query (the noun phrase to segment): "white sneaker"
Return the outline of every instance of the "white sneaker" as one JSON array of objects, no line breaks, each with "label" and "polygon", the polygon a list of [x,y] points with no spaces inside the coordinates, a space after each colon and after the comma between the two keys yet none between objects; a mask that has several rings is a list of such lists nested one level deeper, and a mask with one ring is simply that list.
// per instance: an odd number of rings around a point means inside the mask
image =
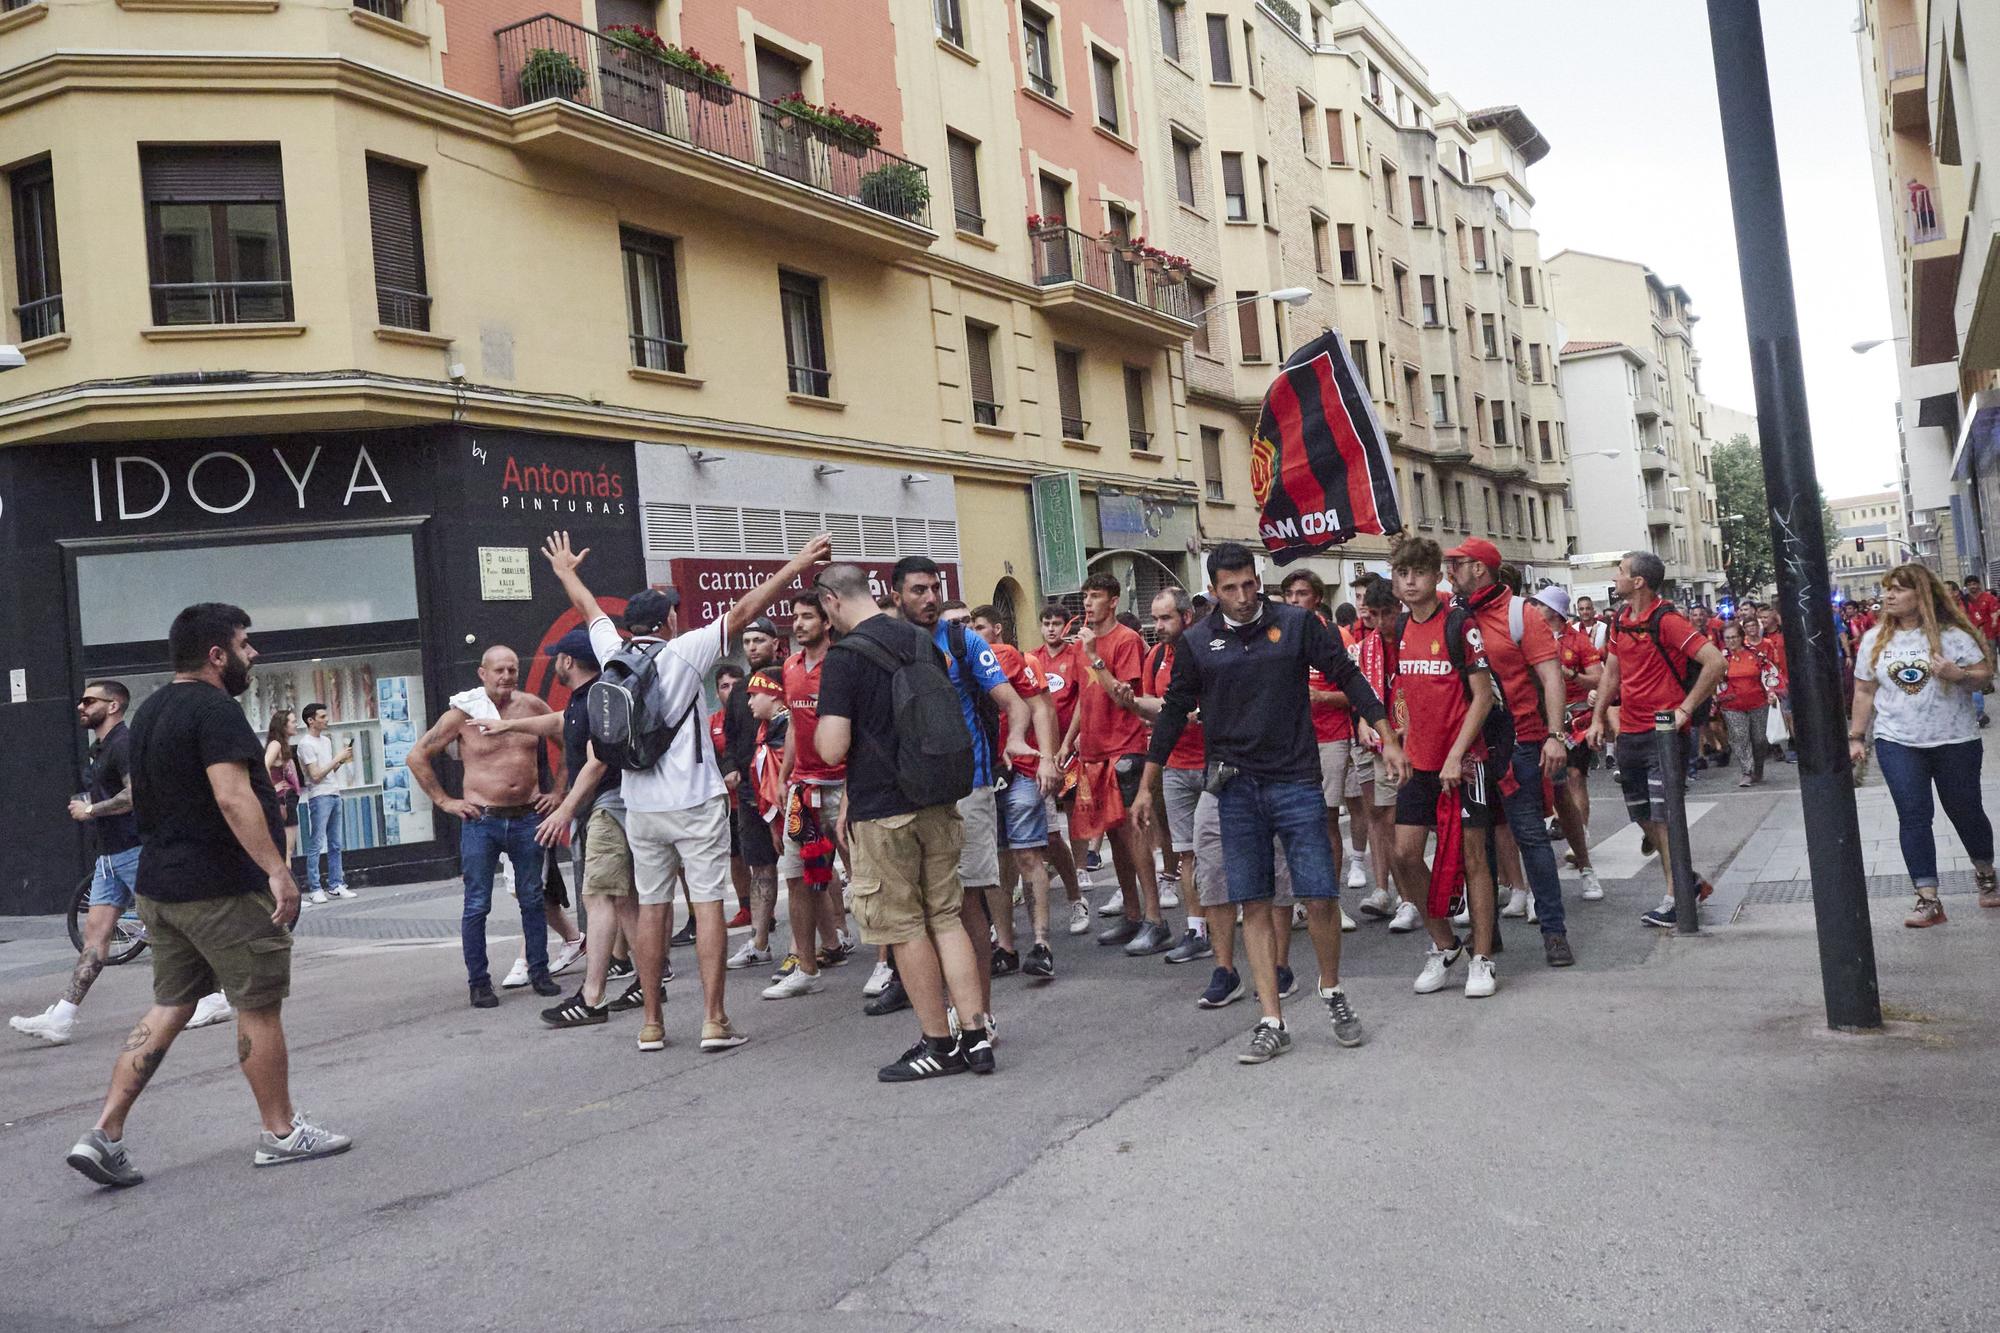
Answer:
[{"label": "white sneaker", "polygon": [[1463,993],[1469,998],[1481,998],[1493,996],[1497,988],[1497,979],[1493,962],[1486,956],[1473,956],[1470,962]]},{"label": "white sneaker", "polygon": [[1070,903],[1070,920],[1067,932],[1072,935],[1084,934],[1091,929],[1091,914],[1088,902],[1081,899]]},{"label": "white sneaker", "polygon": [[843,951],[851,953],[857,946],[857,941],[855,936],[844,928],[836,928],[836,942]]},{"label": "white sneaker", "polygon": [[1099,915],[1108,917],[1122,915],[1124,911],[1123,893],[1122,889],[1109,898],[1097,909]]},{"label": "white sneaker", "polygon": [[1461,946],[1446,952],[1433,944],[1427,949],[1424,966],[1414,984],[1415,993],[1422,994],[1434,993],[1445,986],[1449,969],[1463,956],[1464,950]]},{"label": "white sneaker", "polygon": [[817,973],[809,974],[800,969],[795,969],[790,973],[761,991],[762,998],[769,1000],[791,998],[816,993],[824,988],[824,976]]},{"label": "white sneaker", "polygon": [[1412,903],[1403,900],[1397,907],[1388,928],[1391,933],[1406,933],[1416,930],[1421,924],[1417,907]]},{"label": "white sneaker", "polygon": [[346,899],[358,898],[358,894],[345,884],[331,886],[328,892],[334,897]]},{"label": "white sneaker", "polygon": [[1605,897],[1605,891],[1599,878],[1593,869],[1586,869],[1580,872],[1583,886],[1581,897],[1587,901],[1599,901]]},{"label": "white sneaker", "polygon": [[1309,918],[1305,906],[1300,903],[1295,903],[1292,910],[1291,929],[1296,930],[1307,928]]},{"label": "white sneaker", "polygon": [[1531,892],[1530,893],[1527,910],[1526,921],[1531,924],[1538,923],[1539,916],[1537,907]]},{"label": "white sneaker", "polygon": [[74,1019],[64,1020],[56,1017],[54,1006],[40,1014],[10,1017],[10,1026],[16,1031],[54,1045],[66,1044],[69,1040],[74,1026]]},{"label": "white sneaker", "polygon": [[773,955],[769,948],[759,949],[754,945],[754,940],[746,940],[740,949],[726,961],[727,969],[735,970],[772,963]]},{"label": "white sneaker", "polygon": [[865,996],[873,998],[880,995],[887,987],[894,974],[888,961],[877,961],[862,991]]},{"label": "white sneaker", "polygon": [[529,981],[529,970],[527,960],[523,957],[518,957],[502,982],[502,988],[518,988],[526,986]]},{"label": "white sneaker", "polygon": [[581,934],[576,940],[564,942],[550,961],[549,970],[552,976],[563,972],[573,966],[584,956],[586,949],[586,940]]},{"label": "white sneaker", "polygon": [[1161,907],[1165,909],[1174,909],[1180,907],[1182,901],[1177,883],[1161,882],[1159,895]]},{"label": "white sneaker", "polygon": [[306,901],[314,905],[325,905],[330,901],[327,893],[323,890],[314,890],[307,896]]},{"label": "white sneaker", "polygon": [[1343,933],[1352,932],[1358,929],[1358,924],[1353,918],[1349,916],[1343,908],[1340,912],[1341,929]]},{"label": "white sneaker", "polygon": [[1526,890],[1517,887],[1510,889],[1510,899],[1500,912],[1501,917],[1518,918],[1527,916],[1532,895]]},{"label": "white sneaker", "polygon": [[1460,928],[1470,927],[1471,919],[1468,902],[1459,912],[1453,915],[1451,919],[1454,926]]},{"label": "white sneaker", "polygon": [[194,1014],[187,1024],[188,1028],[196,1028],[233,1020],[237,1013],[220,991],[205,995],[199,1002]]},{"label": "white sneaker", "polygon": [[1361,856],[1350,856],[1346,886],[1351,889],[1362,889],[1368,887],[1368,875]]},{"label": "white sneaker", "polygon": [[1388,889],[1382,887],[1378,887],[1363,898],[1357,907],[1362,915],[1375,919],[1384,919],[1393,915],[1396,907],[1396,899],[1392,898]]}]

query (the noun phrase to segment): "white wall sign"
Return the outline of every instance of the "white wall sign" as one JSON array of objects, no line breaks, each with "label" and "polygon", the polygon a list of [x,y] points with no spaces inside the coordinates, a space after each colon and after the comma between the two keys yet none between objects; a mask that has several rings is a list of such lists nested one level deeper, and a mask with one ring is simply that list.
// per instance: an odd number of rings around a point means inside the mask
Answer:
[{"label": "white wall sign", "polygon": [[481,599],[487,601],[532,600],[530,553],[526,547],[480,547],[478,551],[480,572]]}]

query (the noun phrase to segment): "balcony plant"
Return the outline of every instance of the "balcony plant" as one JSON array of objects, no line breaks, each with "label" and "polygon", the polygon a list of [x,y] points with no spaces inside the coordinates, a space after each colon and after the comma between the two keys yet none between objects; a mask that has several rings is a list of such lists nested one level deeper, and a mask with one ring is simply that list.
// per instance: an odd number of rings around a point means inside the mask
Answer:
[{"label": "balcony plant", "polygon": [[581,95],[588,85],[588,75],[572,56],[565,52],[550,48],[535,48],[529,52],[519,75],[520,90],[524,101],[529,102],[551,97],[582,102],[588,100]]},{"label": "balcony plant", "polygon": [[1066,220],[1058,215],[1051,215],[1029,214],[1026,219],[1026,225],[1031,232],[1038,232],[1047,230],[1060,229],[1066,227]]},{"label": "balcony plant", "polygon": [[801,95],[793,94],[774,103],[778,110],[795,122],[803,122],[828,144],[858,156],[879,143],[882,127],[869,119],[831,105],[822,106],[809,102]]},{"label": "balcony plant", "polygon": [[859,178],[859,202],[873,210],[908,220],[918,219],[930,201],[931,195],[926,174],[912,163],[896,161],[870,171]]}]

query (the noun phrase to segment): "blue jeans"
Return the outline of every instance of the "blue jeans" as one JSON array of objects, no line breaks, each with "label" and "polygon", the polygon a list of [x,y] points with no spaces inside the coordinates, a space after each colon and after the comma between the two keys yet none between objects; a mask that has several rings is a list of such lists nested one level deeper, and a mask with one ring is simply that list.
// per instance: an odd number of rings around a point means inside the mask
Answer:
[{"label": "blue jeans", "polygon": [[541,817],[532,814],[517,816],[492,816],[463,821],[459,853],[465,890],[462,923],[462,947],[469,985],[490,984],[486,942],[486,921],[491,909],[494,878],[503,852],[512,863],[516,896],[520,910],[531,979],[548,976],[547,927],[541,877],[546,852],[533,839]]},{"label": "blue jeans", "polygon": [[1880,770],[1897,809],[1901,849],[1914,886],[1935,888],[1939,881],[1933,823],[1932,787],[1972,861],[1982,865],[1993,863],[1994,838],[1991,824],[1982,807],[1980,784],[1983,745],[1977,740],[1933,747],[1913,747],[1878,738],[1875,743]]},{"label": "blue jeans", "polygon": [[1547,828],[1543,797],[1543,772],[1541,742],[1520,742],[1515,747],[1510,767],[1518,789],[1501,800],[1507,822],[1516,842],[1533,897],[1541,931],[1546,935],[1566,934],[1563,902],[1556,862]]},{"label": "blue jeans", "polygon": [[321,891],[320,852],[325,851],[328,862],[328,886],[346,886],[342,862],[341,799],[337,794],[311,797],[306,806],[305,835],[305,855],[308,890],[314,892]]},{"label": "blue jeans", "polygon": [[1327,808],[1319,783],[1275,781],[1240,773],[1218,794],[1222,841],[1231,903],[1271,900],[1275,893],[1275,838],[1283,845],[1295,899],[1339,899],[1339,882],[1327,833]]}]

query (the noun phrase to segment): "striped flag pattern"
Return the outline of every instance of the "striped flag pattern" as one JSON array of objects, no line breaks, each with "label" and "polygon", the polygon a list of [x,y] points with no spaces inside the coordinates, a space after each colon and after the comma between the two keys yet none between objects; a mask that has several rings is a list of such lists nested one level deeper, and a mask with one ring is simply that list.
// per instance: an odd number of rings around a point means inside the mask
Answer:
[{"label": "striped flag pattern", "polygon": [[1384,433],[1339,331],[1331,329],[1296,351],[1286,362],[1265,397],[1252,451],[1252,484],[1260,510],[1259,531],[1267,549],[1280,565],[1363,534],[1392,535],[1403,529]]}]

